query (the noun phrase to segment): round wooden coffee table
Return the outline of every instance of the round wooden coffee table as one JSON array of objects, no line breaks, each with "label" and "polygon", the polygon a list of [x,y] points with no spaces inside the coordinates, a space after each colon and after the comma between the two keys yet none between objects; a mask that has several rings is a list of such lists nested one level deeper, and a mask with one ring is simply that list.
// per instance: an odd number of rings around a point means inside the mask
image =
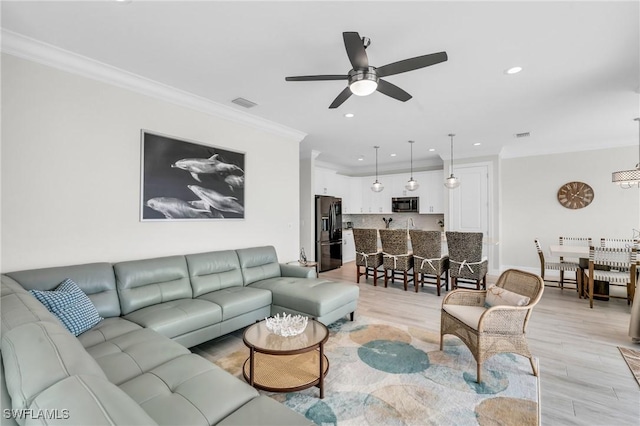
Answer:
[{"label": "round wooden coffee table", "polygon": [[303,390],[316,385],[320,392],[320,399],[324,398],[324,380],[329,368],[329,362],[324,353],[324,344],[327,340],[329,335],[327,327],[323,324],[310,318],[304,332],[297,336],[283,337],[272,333],[267,329],[265,321],[261,321],[248,327],[244,332],[243,341],[250,350],[250,354],[243,366],[243,376],[251,386],[263,390],[275,392],[287,392]]}]

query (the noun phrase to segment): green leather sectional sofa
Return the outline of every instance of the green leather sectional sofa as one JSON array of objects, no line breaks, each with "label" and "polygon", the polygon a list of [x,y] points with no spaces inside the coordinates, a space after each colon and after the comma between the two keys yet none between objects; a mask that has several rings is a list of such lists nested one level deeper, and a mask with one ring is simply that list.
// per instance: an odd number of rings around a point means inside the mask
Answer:
[{"label": "green leather sectional sofa", "polygon": [[[190,352],[188,348],[246,326],[274,313],[301,313],[328,324],[355,312],[359,290],[356,285],[315,278],[315,270],[279,263],[274,247],[267,246],[115,263],[97,263],[5,273],[1,278],[1,387],[3,424],[17,424],[110,425],[309,425],[309,420],[268,397],[262,396],[252,387],[201,357]],[[99,324],[75,338],[27,289],[53,290],[66,278],[72,279],[89,297],[103,319]]]}]

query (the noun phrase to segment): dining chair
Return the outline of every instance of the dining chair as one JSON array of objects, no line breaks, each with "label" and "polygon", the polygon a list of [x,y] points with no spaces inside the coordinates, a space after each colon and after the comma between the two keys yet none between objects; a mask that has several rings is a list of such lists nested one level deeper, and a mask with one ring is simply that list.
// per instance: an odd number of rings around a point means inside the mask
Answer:
[{"label": "dining chair", "polygon": [[393,283],[397,273],[401,273],[403,278],[404,286],[404,290],[407,290],[409,276],[408,271],[412,269],[414,265],[413,255],[408,251],[408,234],[406,230],[402,229],[397,229],[393,230],[387,229],[379,229],[382,248],[384,273],[384,283],[386,288],[388,284],[389,272]]},{"label": "dining chair", "polygon": [[639,248],[640,240],[629,239],[615,238],[600,238],[600,247],[614,247],[621,248],[634,247]]},{"label": "dining chair", "polygon": [[558,287],[563,289],[563,271],[573,271],[576,275],[576,281],[579,294],[581,294],[582,282],[582,274],[580,273],[579,264],[575,262],[560,260],[562,257],[557,261],[549,261],[545,260],[544,252],[538,239],[534,239],[534,241],[538,254],[540,262],[540,268],[541,270],[540,275],[545,283],[548,281],[554,282],[551,280],[545,280],[545,273],[546,269],[560,271],[561,273],[561,278],[558,282]]},{"label": "dining chair", "polygon": [[626,295],[621,298],[626,298],[628,304],[632,303],[635,295],[637,260],[637,248],[633,247],[618,248],[614,247],[595,247],[591,246],[589,252],[588,283],[588,293],[590,308],[593,308],[594,288],[594,281],[598,280],[608,282],[610,291],[608,297],[620,297],[613,294],[612,289],[616,286],[622,286],[626,288]]},{"label": "dining chair", "polygon": [[[369,278],[369,272],[373,277],[373,284],[377,287],[377,280],[383,276],[378,276],[378,268],[383,264],[383,256],[381,251],[377,248],[378,230],[376,229],[353,228],[353,232],[356,254],[356,263],[357,283],[359,283],[361,275],[365,275],[365,280]],[[364,267],[364,272],[361,272],[361,267]]]},{"label": "dining chair", "polygon": [[485,290],[460,289],[451,291],[443,300],[441,314],[440,348],[442,352],[444,336],[448,334],[456,336],[469,348],[477,363],[477,383],[481,382],[481,366],[491,356],[501,353],[514,353],[527,357],[530,361],[534,376],[539,375],[526,339],[526,330],[533,308],[541,299],[544,289],[544,283],[541,277],[532,273],[514,269],[503,271],[495,285]]},{"label": "dining chair", "polygon": [[[592,244],[592,237],[567,237],[559,236],[559,245],[579,246],[586,247],[590,247]],[[579,297],[582,297],[584,289],[581,289],[579,282],[585,283],[585,277],[582,268],[579,268],[576,272],[575,282],[576,284],[576,289],[579,293]],[[564,271],[560,269],[560,287],[563,288],[565,280]],[[569,258],[570,261],[577,262],[580,266],[580,260],[577,258]],[[569,260],[566,257],[560,256],[560,262]],[[586,258],[584,262],[584,265],[586,265]]]},{"label": "dining chair", "polygon": [[[425,277],[431,278],[435,280],[437,295],[441,296],[441,287],[444,285],[447,292],[449,287],[448,283],[449,255],[442,255],[442,236],[440,231],[409,230],[414,260],[414,268],[413,266],[415,292],[418,292],[418,282],[424,287]],[[442,274],[445,274],[444,281],[442,279]]]},{"label": "dining chair", "polygon": [[482,256],[482,246],[483,234],[479,232],[461,232],[447,231],[446,236],[449,258],[449,275],[451,278],[451,286],[452,290],[457,288],[460,282],[464,283],[475,282],[476,289],[480,289],[480,285],[486,289],[486,275],[488,271],[488,262],[487,258]]}]

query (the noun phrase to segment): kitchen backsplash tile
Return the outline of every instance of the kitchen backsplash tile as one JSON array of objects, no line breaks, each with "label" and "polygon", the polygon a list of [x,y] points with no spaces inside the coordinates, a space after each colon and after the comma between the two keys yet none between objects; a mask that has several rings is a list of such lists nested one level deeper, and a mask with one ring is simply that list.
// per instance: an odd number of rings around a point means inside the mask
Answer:
[{"label": "kitchen backsplash tile", "polygon": [[393,218],[389,225],[389,229],[406,229],[409,218],[413,219],[414,226],[410,227],[413,229],[434,230],[440,231],[444,230],[437,222],[444,219],[444,215],[431,214],[390,213],[392,214],[342,214],[343,226],[347,222],[351,222],[354,228],[373,228],[382,229],[386,227],[385,223],[382,218],[386,219]]}]

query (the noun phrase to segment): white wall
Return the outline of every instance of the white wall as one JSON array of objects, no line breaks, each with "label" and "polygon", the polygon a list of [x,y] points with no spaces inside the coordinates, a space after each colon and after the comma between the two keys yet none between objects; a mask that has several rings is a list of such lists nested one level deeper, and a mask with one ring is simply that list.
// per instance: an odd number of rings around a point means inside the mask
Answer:
[{"label": "white wall", "polygon": [[[572,153],[505,159],[501,163],[501,206],[500,210],[501,230],[501,264],[503,269],[509,267],[525,267],[539,274],[539,262],[533,239],[539,238],[544,248],[557,243],[558,236],[589,237],[598,240],[602,237],[631,238],[633,228],[640,229],[640,215],[639,202],[640,192],[637,188],[624,190],[611,182],[611,172],[633,168],[638,152],[634,146]],[[572,210],[562,207],[555,198],[560,185],[572,181],[582,181],[594,188],[594,201],[584,209]]]},{"label": "white wall", "polygon": [[315,260],[315,202],[314,187],[313,183],[314,179],[314,173],[313,160],[310,158],[303,158],[299,160],[300,168],[300,247],[304,249],[308,260]]},{"label": "white wall", "polygon": [[[157,256],[266,245],[275,245],[281,261],[297,260],[299,245],[299,198],[298,141],[183,107],[8,55],[2,55],[2,160],[1,263],[3,271],[99,261],[117,261]],[[140,222],[140,128],[156,132],[246,152],[245,219],[198,222]]]}]

